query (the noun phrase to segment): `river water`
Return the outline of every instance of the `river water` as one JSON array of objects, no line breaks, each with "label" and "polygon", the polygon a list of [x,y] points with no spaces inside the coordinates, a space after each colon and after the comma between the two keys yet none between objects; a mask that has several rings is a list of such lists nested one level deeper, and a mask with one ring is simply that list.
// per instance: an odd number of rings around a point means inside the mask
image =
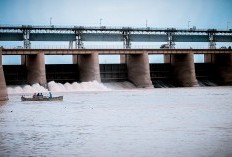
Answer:
[{"label": "river water", "polygon": [[[0,157],[10,156],[14,157],[35,156],[51,156],[106,157],[232,157],[232,87],[213,87],[179,88],[143,89],[136,89],[127,84],[123,84],[128,88],[121,89],[118,85],[106,84],[98,86],[95,90],[89,91],[78,91],[68,92],[64,89],[75,89],[67,85],[62,87],[63,91],[56,92],[61,86],[53,89],[53,96],[64,95],[64,101],[60,102],[20,102],[21,93],[19,91],[23,92],[21,87],[14,87],[18,90],[13,90],[13,88],[7,88],[11,93],[9,96],[10,100],[0,105]],[[29,87],[23,87],[30,91]]]}]

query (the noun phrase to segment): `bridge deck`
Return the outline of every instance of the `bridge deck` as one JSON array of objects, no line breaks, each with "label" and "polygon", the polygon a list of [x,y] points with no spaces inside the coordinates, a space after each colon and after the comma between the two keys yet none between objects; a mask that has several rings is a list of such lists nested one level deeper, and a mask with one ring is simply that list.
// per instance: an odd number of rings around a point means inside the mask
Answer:
[{"label": "bridge deck", "polygon": [[2,49],[2,54],[5,55],[24,55],[37,54],[42,52],[46,54],[44,55],[69,55],[88,54],[96,53],[101,54],[110,54],[114,55],[115,54],[140,54],[144,53],[153,54],[184,54],[188,53],[201,54],[219,54],[232,53],[232,49]]}]

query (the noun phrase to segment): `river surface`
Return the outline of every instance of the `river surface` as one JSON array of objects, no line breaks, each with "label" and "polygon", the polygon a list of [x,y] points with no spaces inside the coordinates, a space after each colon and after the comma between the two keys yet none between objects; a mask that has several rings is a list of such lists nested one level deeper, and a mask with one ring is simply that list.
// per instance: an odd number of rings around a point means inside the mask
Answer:
[{"label": "river surface", "polygon": [[138,89],[119,90],[99,91],[73,92],[57,92],[52,94],[55,96],[64,95],[64,101],[60,102],[21,102],[20,98],[21,94],[9,94],[9,102],[0,104],[0,157],[52,156],[57,157],[69,156],[82,157],[232,157],[232,87],[198,87],[196,88],[174,88],[138,90]]}]

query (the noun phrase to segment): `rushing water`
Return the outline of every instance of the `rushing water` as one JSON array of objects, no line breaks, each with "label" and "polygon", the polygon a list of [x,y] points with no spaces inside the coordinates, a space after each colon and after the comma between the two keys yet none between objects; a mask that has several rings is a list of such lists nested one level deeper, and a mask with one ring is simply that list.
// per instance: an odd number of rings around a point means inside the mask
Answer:
[{"label": "rushing water", "polygon": [[[232,87],[208,87],[186,88],[145,89],[135,89],[130,85],[126,83],[122,85],[118,84],[93,85],[91,88],[97,87],[95,91],[83,91],[67,92],[68,89],[75,89],[74,85],[61,85],[52,91],[62,88],[65,92],[54,92],[53,96],[64,95],[64,101],[60,102],[21,102],[20,98],[21,94],[9,94],[10,100],[0,106],[0,157],[9,156],[64,156],[93,157],[198,157],[232,157]],[[19,93],[25,88],[30,92],[34,88],[41,88],[37,86],[30,89],[23,87],[7,88],[12,92]],[[130,88],[126,90],[121,90],[121,86]]]}]

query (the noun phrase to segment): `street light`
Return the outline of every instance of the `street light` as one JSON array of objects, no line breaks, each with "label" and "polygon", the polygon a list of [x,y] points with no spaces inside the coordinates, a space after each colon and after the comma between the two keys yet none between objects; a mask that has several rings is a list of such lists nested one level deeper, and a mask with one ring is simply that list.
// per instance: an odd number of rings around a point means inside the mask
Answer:
[{"label": "street light", "polygon": [[52,17],[50,17],[50,25],[52,25]]},{"label": "street light", "polygon": [[101,28],[102,20],[104,19],[100,18],[100,26]]},{"label": "street light", "polygon": [[189,30],[190,22],[192,21],[188,21],[188,28]]}]

